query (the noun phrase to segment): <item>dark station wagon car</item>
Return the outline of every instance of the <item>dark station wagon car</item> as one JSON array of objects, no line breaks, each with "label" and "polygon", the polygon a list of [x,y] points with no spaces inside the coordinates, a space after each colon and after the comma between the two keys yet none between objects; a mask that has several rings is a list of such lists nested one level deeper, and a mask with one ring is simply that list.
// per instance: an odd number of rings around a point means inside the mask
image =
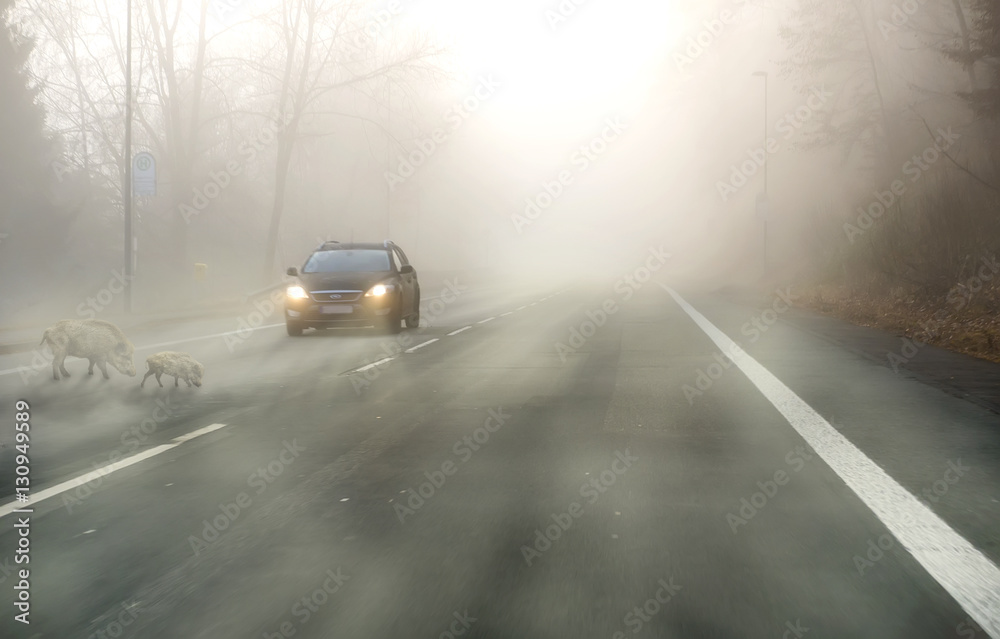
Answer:
[{"label": "dark station wagon car", "polygon": [[298,280],[286,290],[285,315],[287,331],[290,336],[300,336],[305,328],[375,326],[392,333],[398,333],[404,320],[408,328],[418,328],[420,317],[420,289],[416,271],[400,248],[387,239],[384,243],[355,243],[325,242],[312,253],[301,269],[289,268],[287,273]]}]

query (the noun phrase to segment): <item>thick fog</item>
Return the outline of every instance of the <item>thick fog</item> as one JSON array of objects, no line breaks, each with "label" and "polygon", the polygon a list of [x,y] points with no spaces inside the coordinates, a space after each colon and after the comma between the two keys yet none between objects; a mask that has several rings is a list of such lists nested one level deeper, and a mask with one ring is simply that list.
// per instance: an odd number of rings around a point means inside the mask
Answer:
[{"label": "thick fog", "polygon": [[[652,247],[671,252],[670,276],[709,287],[840,273],[928,280],[948,277],[913,247],[939,234],[941,198],[955,194],[948,207],[967,229],[996,201],[995,134],[964,92],[995,86],[996,68],[976,36],[982,2],[933,0],[918,2],[725,1],[721,2],[513,2],[488,4],[443,0],[394,0],[390,2],[176,0],[135,4],[133,20],[133,153],[151,152],[157,163],[156,195],[134,198],[135,308],[150,310],[198,300],[236,298],[276,283],[322,240],[397,241],[421,271],[483,269],[551,280],[610,277],[633,268]],[[7,200],[2,217],[3,317],[9,324],[76,310],[78,302],[123,276],[125,5],[98,0],[22,0],[11,7],[10,20],[25,37],[18,49],[47,144],[38,147],[28,130],[5,146]],[[933,251],[953,271],[983,233],[952,229],[954,237]],[[883,218],[858,219],[898,179],[902,185]],[[204,280],[195,279],[195,263],[207,265]]]},{"label": "thick fog", "polygon": [[0,582],[10,597],[0,639],[86,637],[225,639],[483,637],[1000,638],[1000,101],[1000,0],[0,0],[0,398],[7,397],[0,447]]}]

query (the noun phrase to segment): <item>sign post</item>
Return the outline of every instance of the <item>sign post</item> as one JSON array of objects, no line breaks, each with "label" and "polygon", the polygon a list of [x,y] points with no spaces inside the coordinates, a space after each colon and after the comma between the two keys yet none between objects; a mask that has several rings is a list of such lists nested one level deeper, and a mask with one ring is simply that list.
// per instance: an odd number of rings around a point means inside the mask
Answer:
[{"label": "sign post", "polygon": [[766,193],[762,193],[758,195],[756,202],[756,217],[763,222],[763,261],[765,274],[767,270],[767,233],[768,218],[770,215],[770,205]]},{"label": "sign post", "polygon": [[203,302],[208,298],[207,291],[207,263],[194,263],[195,295],[198,302]]},{"label": "sign post", "polygon": [[133,239],[132,218],[133,194],[132,190],[133,182],[131,156],[132,158],[132,125],[133,121],[132,70],[132,0],[126,0],[127,7],[126,44],[126,49],[125,144],[124,152],[122,156],[125,174],[121,184],[124,215],[124,249],[123,253],[126,282],[123,299],[123,310],[126,315],[132,314]]},{"label": "sign post", "polygon": [[133,178],[133,191],[134,195],[143,196],[155,196],[157,184],[156,167],[156,162],[154,156],[150,153],[146,152],[142,152],[135,155],[133,162],[132,172]]}]

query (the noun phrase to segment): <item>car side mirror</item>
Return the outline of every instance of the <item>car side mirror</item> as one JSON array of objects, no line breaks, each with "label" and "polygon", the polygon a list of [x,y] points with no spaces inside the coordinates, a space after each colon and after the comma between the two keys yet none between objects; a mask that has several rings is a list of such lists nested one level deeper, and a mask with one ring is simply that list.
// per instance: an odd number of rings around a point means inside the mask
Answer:
[{"label": "car side mirror", "polygon": [[286,274],[289,276],[294,276],[292,277],[298,276],[298,271],[296,267],[291,267],[287,269]]},{"label": "car side mirror", "polygon": [[415,272],[415,270],[413,266],[409,264],[408,264],[401,266],[400,271],[401,274],[411,274]]}]

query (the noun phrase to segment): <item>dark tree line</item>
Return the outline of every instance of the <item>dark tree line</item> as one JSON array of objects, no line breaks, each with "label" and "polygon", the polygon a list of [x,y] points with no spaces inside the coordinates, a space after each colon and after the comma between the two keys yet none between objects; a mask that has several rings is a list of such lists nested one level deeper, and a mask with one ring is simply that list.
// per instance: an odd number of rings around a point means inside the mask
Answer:
[{"label": "dark tree line", "polygon": [[[157,158],[157,195],[135,197],[133,234],[137,243],[133,300],[136,310],[193,301],[194,262],[210,263],[210,285],[232,297],[282,277],[283,250],[296,250],[312,203],[350,197],[360,211],[386,211],[383,157],[403,148],[413,109],[433,115],[435,106],[421,92],[446,78],[437,63],[441,48],[400,20],[376,30],[363,0],[285,0],[280,3],[251,3],[223,19],[213,14],[209,0],[147,0],[133,3],[133,152],[149,151]],[[0,0],[0,267],[6,276],[16,266],[25,277],[5,278],[0,301],[0,316],[35,303],[43,309],[42,283],[59,282],[60,287],[87,295],[123,269],[125,50],[123,5],[111,0]],[[368,169],[351,181],[328,173],[338,162]],[[329,226],[352,227],[355,221],[332,217]]]},{"label": "dark tree line", "polygon": [[[919,291],[936,299],[968,275],[982,257],[1000,253],[1000,152],[1000,0],[928,0],[918,3],[900,3],[889,0],[794,0],[780,34],[789,51],[782,70],[803,86],[820,81],[836,92],[835,105],[810,127],[804,146],[839,150],[843,166],[854,171],[842,181],[846,194],[841,215],[817,222],[822,250],[809,256],[822,275],[866,291]],[[874,217],[867,214],[875,193],[884,193],[895,180],[905,188],[905,195],[886,199],[885,211]],[[942,146],[943,131],[959,142]]]},{"label": "dark tree line", "polygon": [[[58,281],[64,287],[89,290],[92,275],[109,273],[109,265],[120,259],[120,235],[108,231],[121,225],[108,217],[109,194],[98,188],[91,188],[84,172],[70,169],[63,163],[63,137],[50,128],[40,97],[46,85],[31,72],[30,60],[37,43],[26,35],[14,16],[14,0],[0,0],[0,271],[4,291],[0,298],[0,312],[4,316],[20,313],[33,304],[41,302],[47,297],[39,282]],[[107,264],[97,264],[93,257],[96,253],[107,257]],[[95,225],[103,227],[101,234],[87,233]]]},{"label": "dark tree line", "polygon": [[0,150],[0,232],[10,236],[14,220],[13,211],[26,208],[34,209],[44,204],[50,188],[51,176],[47,165],[54,148],[54,142],[45,129],[45,112],[37,103],[38,89],[33,84],[26,67],[34,44],[9,21],[13,0],[0,0]]},{"label": "dark tree line", "polygon": [[989,70],[982,82],[970,92],[962,94],[977,114],[993,119],[1000,118],[1000,3],[996,0],[974,0],[972,5],[976,15],[973,21],[974,36],[968,57],[964,56],[960,50],[951,49],[947,52],[954,60],[969,66],[977,64]]}]

